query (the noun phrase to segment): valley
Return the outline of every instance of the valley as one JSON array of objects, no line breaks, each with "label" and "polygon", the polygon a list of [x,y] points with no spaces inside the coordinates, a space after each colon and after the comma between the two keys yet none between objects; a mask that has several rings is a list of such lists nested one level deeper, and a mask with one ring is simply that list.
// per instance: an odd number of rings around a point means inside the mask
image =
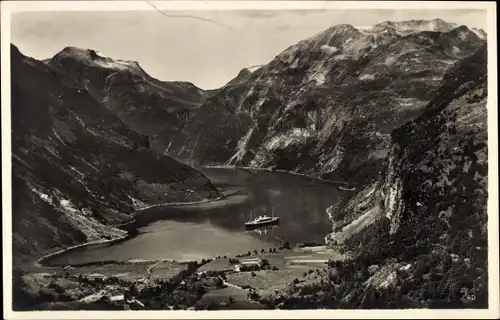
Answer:
[{"label": "valley", "polygon": [[[93,49],[68,47],[43,62],[23,55],[13,43],[11,53],[14,306],[20,310],[131,310],[225,309],[412,308],[486,308],[488,303],[487,204],[488,197],[487,76],[486,34],[479,30],[437,19],[378,23],[368,29],[341,23],[290,46],[265,65],[244,70],[218,90],[204,90],[188,82],[162,81],[152,77],[135,61],[115,60]],[[277,226],[245,231],[246,221],[271,212],[281,218]]]}]

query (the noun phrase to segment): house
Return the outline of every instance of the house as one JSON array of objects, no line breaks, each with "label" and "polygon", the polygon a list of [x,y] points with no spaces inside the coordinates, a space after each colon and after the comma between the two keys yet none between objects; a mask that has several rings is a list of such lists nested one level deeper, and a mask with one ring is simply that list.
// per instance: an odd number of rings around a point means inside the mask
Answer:
[{"label": "house", "polygon": [[261,268],[262,264],[262,260],[259,258],[251,258],[247,259],[244,259],[240,260],[239,264],[235,265],[234,269],[235,269],[236,272],[245,271],[257,270]]}]

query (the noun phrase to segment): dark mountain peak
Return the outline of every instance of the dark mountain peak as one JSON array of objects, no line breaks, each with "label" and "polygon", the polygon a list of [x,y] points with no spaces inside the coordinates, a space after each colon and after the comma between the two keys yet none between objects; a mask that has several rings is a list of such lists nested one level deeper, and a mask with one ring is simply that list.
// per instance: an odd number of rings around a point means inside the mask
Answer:
[{"label": "dark mountain peak", "polygon": [[252,73],[248,68],[244,68],[238,73],[239,74],[225,85],[228,86],[237,85],[241,83],[242,83],[248,79],[251,75]]},{"label": "dark mountain peak", "polygon": [[22,63],[26,63],[40,70],[47,71],[49,68],[43,63],[37,60],[27,56],[22,53],[17,46],[11,43],[11,67],[13,65],[12,64],[16,64],[22,62]]},{"label": "dark mountain peak", "polygon": [[55,65],[64,61],[71,60],[83,64],[83,65],[116,71],[128,71],[136,75],[146,76],[145,72],[141,67],[138,62],[125,60],[114,60],[98,50],[80,48],[72,46],[68,46],[54,56],[48,64]]},{"label": "dark mountain peak", "polygon": [[457,27],[450,31],[451,32],[469,32],[471,31],[468,27],[464,25],[461,25]]},{"label": "dark mountain peak", "polygon": [[340,24],[332,27],[331,30],[334,30],[340,32],[354,31],[359,31],[358,29],[353,26],[349,24]]},{"label": "dark mountain peak", "polygon": [[11,57],[17,55],[22,55],[20,51],[17,46],[11,43],[11,47],[10,45],[11,51]]},{"label": "dark mountain peak", "polygon": [[[68,79],[81,80],[64,76],[54,69],[38,60],[24,56],[15,45],[11,45],[11,78],[13,211],[14,250],[17,250],[16,260],[38,256],[46,250],[122,235],[127,232],[112,227],[131,219],[130,214],[143,204],[200,200],[217,196],[217,192],[203,174],[164,155],[154,154],[148,138],[133,130],[107,108],[88,91],[69,83]],[[74,48],[66,48],[59,56],[82,56],[87,59],[92,52]],[[160,118],[162,111],[151,116],[147,125],[151,126],[151,119]],[[134,88],[126,87],[123,92],[129,93]],[[79,68],[72,75],[83,74]],[[121,106],[126,104],[119,100],[117,104]],[[140,106],[147,105],[141,101]]]},{"label": "dark mountain peak", "polygon": [[22,59],[25,59],[25,57],[20,51],[18,47],[11,43],[10,52],[11,58],[10,56],[11,61],[18,61]]},{"label": "dark mountain peak", "polygon": [[374,28],[381,27],[393,27],[395,26],[395,22],[387,20],[388,21],[384,21],[380,23],[376,24],[373,26]]},{"label": "dark mountain peak", "polygon": [[417,20],[393,21],[385,21],[375,25],[373,28],[374,31],[381,31],[389,29],[392,29],[403,35],[413,33],[425,31],[444,32],[448,32],[452,30],[457,24],[449,23],[439,18],[429,20]]},{"label": "dark mountain peak", "polygon": [[460,39],[458,40],[470,42],[471,41],[477,41],[480,39],[484,39],[481,34],[477,34],[479,33],[473,31],[466,26],[464,25],[460,25],[447,33],[450,37]]},{"label": "dark mountain peak", "polygon": [[475,33],[480,39],[485,40],[486,40],[487,36],[487,34],[484,30],[479,28],[480,29],[476,28],[471,28],[471,31]]},{"label": "dark mountain peak", "polygon": [[301,43],[307,43],[315,45],[326,45],[336,47],[341,46],[346,40],[350,39],[349,41],[361,38],[365,36],[360,30],[353,26],[349,24],[340,24],[331,27],[323,31],[306,40]]},{"label": "dark mountain peak", "polygon": [[319,33],[312,37],[312,39],[318,39],[323,38],[326,36],[330,36],[333,34],[341,35],[348,34],[354,34],[358,33],[361,34],[361,33],[358,29],[353,26],[349,24],[339,24],[331,27]]},{"label": "dark mountain peak", "polygon": [[436,19],[426,20],[421,20],[423,19],[415,20],[411,20],[416,22],[426,24],[424,23],[429,22],[439,26],[443,26],[452,25],[452,24],[447,22],[444,20],[440,18],[434,18]]},{"label": "dark mountain peak", "polygon": [[243,68],[239,73],[238,75],[245,76],[247,76],[251,74],[252,72],[247,68]]},{"label": "dark mountain peak", "polygon": [[340,24],[329,28],[322,34],[330,36],[333,34],[333,35],[344,36],[355,37],[358,35],[362,35],[361,31],[355,27],[349,24]]},{"label": "dark mountain peak", "polygon": [[93,60],[97,54],[95,50],[81,48],[73,46],[68,46],[55,55],[55,57],[68,56],[81,58],[85,59],[89,59]]}]

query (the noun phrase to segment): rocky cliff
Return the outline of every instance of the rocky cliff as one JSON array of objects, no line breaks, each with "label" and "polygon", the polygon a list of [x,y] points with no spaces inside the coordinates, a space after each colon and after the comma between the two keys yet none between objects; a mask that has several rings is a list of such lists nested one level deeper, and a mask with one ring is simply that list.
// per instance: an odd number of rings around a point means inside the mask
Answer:
[{"label": "rocky cliff", "polygon": [[337,25],[289,47],[266,65],[245,68],[222,88],[205,92],[189,83],[165,82],[152,78],[135,62],[115,60],[93,50],[67,48],[48,60],[47,64],[74,79],[80,87],[88,90],[96,100],[117,116],[134,131],[148,136],[152,147],[157,153],[166,154],[186,163],[249,166],[287,170],[334,180],[347,180],[355,184],[365,185],[375,180],[390,150],[390,131],[417,116],[433,97],[445,72],[453,63],[474,53],[485,43],[485,32],[435,19],[394,22],[387,21],[368,28],[357,28],[350,25]]},{"label": "rocky cliff", "polygon": [[134,210],[145,205],[175,201],[191,201],[219,196],[218,192],[201,173],[166,156],[158,155],[151,151],[147,137],[137,133],[126,125],[112,112],[100,104],[91,93],[55,69],[41,62],[22,55],[13,44],[11,50],[12,179],[12,204],[14,259],[16,263],[43,253],[49,250],[88,241],[110,238],[125,234],[123,230],[112,227],[129,219]]},{"label": "rocky cliff", "polygon": [[[384,171],[376,182],[363,190],[344,208],[331,208],[343,212],[333,220],[336,230],[326,238],[333,245],[341,245],[355,253],[351,268],[365,274],[354,280],[354,293],[344,296],[345,306],[386,306],[392,305],[415,307],[487,307],[487,283],[488,256],[487,233],[488,165],[487,142],[487,51],[484,45],[477,53],[454,64],[446,73],[434,97],[427,105],[422,115],[393,131],[391,152]],[[364,290],[369,287],[377,288],[379,292]]]},{"label": "rocky cliff", "polygon": [[148,136],[153,150],[162,154],[169,145],[164,144],[172,134],[177,132],[183,128],[187,122],[192,109],[199,107],[206,100],[207,93],[188,82],[164,82],[149,76],[136,61],[114,60],[102,53],[94,50],[71,47],[66,47],[52,58],[45,61],[50,67],[57,70],[74,81],[75,85],[89,92],[95,100],[112,112],[125,124],[138,133]]},{"label": "rocky cliff", "polygon": [[386,22],[367,29],[358,29],[350,25],[337,25],[292,46],[274,58],[271,62],[252,71],[244,70],[232,81],[208,98],[202,106],[194,111],[180,134],[173,136],[168,153],[180,159],[194,159],[205,163],[250,166],[281,169],[334,179],[342,179],[365,185],[376,178],[391,148],[390,134],[393,129],[418,116],[435,94],[447,69],[457,61],[473,54],[485,43],[480,32],[438,20],[426,21],[405,21],[396,23]]}]

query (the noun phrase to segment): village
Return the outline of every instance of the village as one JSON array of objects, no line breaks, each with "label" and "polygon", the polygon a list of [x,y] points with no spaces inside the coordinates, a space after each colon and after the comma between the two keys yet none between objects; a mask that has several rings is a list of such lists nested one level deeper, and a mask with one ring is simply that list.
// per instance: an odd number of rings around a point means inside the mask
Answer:
[{"label": "village", "polygon": [[286,243],[278,248],[249,252],[232,257],[222,256],[199,261],[181,262],[163,260],[157,261],[132,261],[124,263],[96,264],[81,266],[52,267],[48,266],[35,268],[23,276],[21,281],[34,300],[49,301],[42,307],[55,310],[79,308],[86,309],[98,309],[103,306],[119,310],[128,309],[138,310],[145,309],[161,310],[170,309],[221,309],[228,308],[259,309],[270,307],[265,304],[271,298],[283,292],[289,285],[306,283],[324,277],[328,269],[328,261],[341,261],[344,257],[337,252],[325,246],[303,247],[291,247]]}]

